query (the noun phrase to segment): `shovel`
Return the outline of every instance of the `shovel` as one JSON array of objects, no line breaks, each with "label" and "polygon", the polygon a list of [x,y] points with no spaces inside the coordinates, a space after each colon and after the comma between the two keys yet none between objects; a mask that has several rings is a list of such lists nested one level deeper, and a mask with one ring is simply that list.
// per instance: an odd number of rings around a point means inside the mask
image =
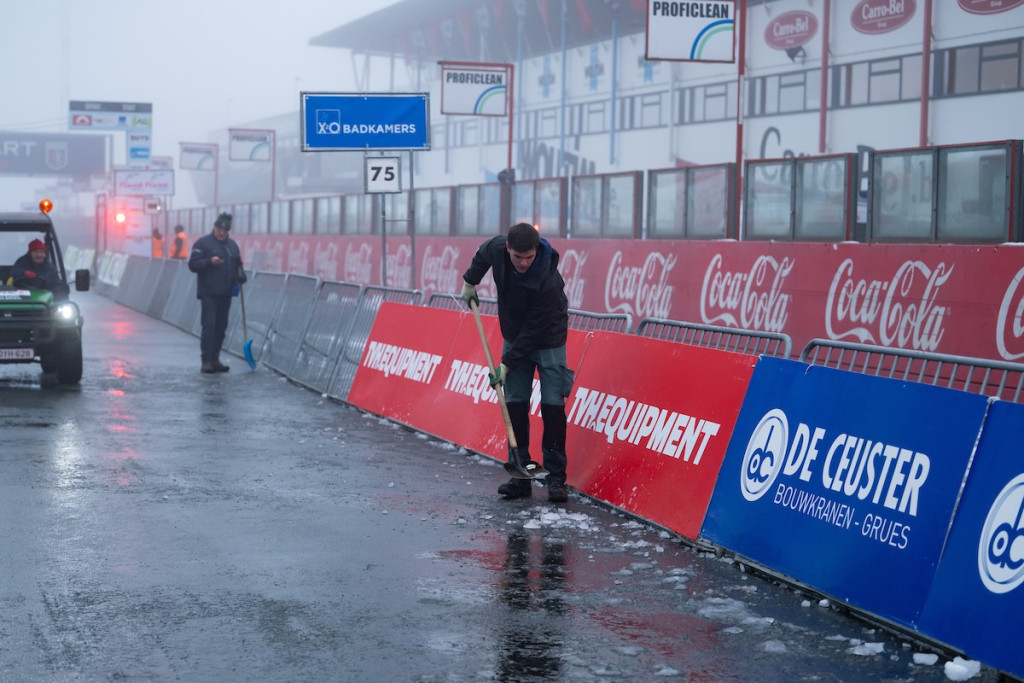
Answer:
[{"label": "shovel", "polygon": [[[536,463],[532,462],[525,466],[520,463],[517,441],[512,427],[507,405],[502,387],[495,387],[508,438],[508,460],[502,466],[513,478],[526,479],[542,478],[548,476],[548,471]],[[496,368],[493,361],[476,301],[471,301],[469,305],[473,313],[484,350],[488,368],[492,375],[496,373]]]},{"label": "shovel", "polygon": [[239,288],[242,321],[243,327],[243,335],[245,338],[243,345],[243,353],[245,360],[251,369],[256,370],[256,364],[252,351],[252,346],[253,340],[248,338],[246,316],[245,308],[244,287]]}]

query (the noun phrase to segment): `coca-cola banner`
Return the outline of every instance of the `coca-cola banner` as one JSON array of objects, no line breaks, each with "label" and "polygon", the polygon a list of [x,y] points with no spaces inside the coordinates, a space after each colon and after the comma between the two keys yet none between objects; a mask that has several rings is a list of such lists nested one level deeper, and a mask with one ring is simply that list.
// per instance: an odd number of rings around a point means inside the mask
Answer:
[{"label": "coca-cola banner", "polygon": [[[916,350],[1020,362],[1024,361],[1024,246],[1008,244],[990,246],[639,240],[553,239],[571,308],[593,312],[630,314],[634,323],[652,317],[787,334],[792,338],[795,355],[814,337]],[[456,295],[461,288],[462,275],[482,240],[478,238],[436,237],[387,237],[387,263],[382,262],[380,237],[237,236],[248,268],[316,275],[325,279],[380,285],[386,264],[386,285]],[[494,297],[493,282],[488,275],[478,289],[482,296]]]},{"label": "coca-cola banner", "polygon": [[[577,375],[566,404],[567,420],[568,483],[578,489],[696,540],[757,357],[621,334],[571,330],[567,346],[568,363]],[[494,392],[489,385],[486,361],[476,324],[468,313],[384,302],[379,311],[347,399],[355,405],[503,461],[507,458],[507,435]],[[530,456],[540,460],[539,382],[535,379],[531,410]],[[502,344],[496,316],[482,316],[492,353],[496,359]]]}]

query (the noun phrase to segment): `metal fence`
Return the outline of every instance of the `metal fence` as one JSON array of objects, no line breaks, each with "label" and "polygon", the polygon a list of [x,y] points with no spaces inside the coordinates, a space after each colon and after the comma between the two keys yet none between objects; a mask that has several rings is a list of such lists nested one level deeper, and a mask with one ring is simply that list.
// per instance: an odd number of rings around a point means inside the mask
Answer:
[{"label": "metal fence", "polygon": [[1024,387],[1024,364],[925,352],[822,339],[812,339],[803,349],[800,360],[811,364],[865,374],[935,385],[1021,403]]},{"label": "metal fence", "polygon": [[[249,274],[244,290],[247,323],[242,325],[241,299],[232,306],[224,350],[242,357],[245,341],[252,340],[253,358],[297,383],[335,399],[346,401],[377,313],[384,301],[466,312],[466,307],[458,295],[434,293],[424,304],[422,291],[319,280],[313,277],[257,271]],[[1013,363],[819,339],[814,339],[801,351],[801,362],[890,378],[931,384],[1024,403],[1024,364]],[[97,260],[96,292],[199,336],[201,329],[195,277],[184,262],[105,254]],[[644,337],[752,355],[791,358],[792,342],[788,335],[655,318],[643,318],[633,333]],[[569,327],[586,332],[603,331],[629,334],[633,323],[627,314],[601,314],[570,309]],[[497,300],[482,298],[480,312],[496,316]]]},{"label": "metal fence", "polygon": [[654,318],[643,318],[638,325],[636,333],[640,336],[691,345],[752,355],[765,355],[787,358],[791,356],[792,342],[790,336],[780,333],[773,333]]}]

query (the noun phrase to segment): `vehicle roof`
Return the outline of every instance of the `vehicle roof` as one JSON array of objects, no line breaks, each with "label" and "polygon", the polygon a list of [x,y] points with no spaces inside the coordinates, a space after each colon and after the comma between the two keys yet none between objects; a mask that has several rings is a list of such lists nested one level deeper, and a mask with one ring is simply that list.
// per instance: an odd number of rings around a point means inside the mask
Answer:
[{"label": "vehicle roof", "polygon": [[45,233],[52,231],[53,226],[52,222],[47,214],[35,212],[25,212],[17,213],[11,212],[9,213],[0,213],[0,232],[28,232],[33,231]]}]

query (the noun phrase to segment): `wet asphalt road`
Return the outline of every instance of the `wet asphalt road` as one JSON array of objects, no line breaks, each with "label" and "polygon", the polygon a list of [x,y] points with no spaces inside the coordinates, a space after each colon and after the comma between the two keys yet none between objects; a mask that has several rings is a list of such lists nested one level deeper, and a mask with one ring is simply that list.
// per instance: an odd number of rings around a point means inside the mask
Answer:
[{"label": "wet asphalt road", "polygon": [[[574,494],[565,506],[550,506],[539,487],[530,501],[501,501],[493,491],[504,478],[500,465],[316,395],[263,368],[251,373],[241,359],[230,358],[231,373],[200,375],[197,338],[91,293],[77,296],[86,316],[84,377],[80,388],[41,388],[38,366],[0,366],[0,680],[9,681],[63,680],[312,681],[945,681],[942,655],[935,665],[915,664],[913,654],[929,650],[876,628],[730,561],[689,547],[670,535]],[[986,669],[974,681],[997,679]]]}]

